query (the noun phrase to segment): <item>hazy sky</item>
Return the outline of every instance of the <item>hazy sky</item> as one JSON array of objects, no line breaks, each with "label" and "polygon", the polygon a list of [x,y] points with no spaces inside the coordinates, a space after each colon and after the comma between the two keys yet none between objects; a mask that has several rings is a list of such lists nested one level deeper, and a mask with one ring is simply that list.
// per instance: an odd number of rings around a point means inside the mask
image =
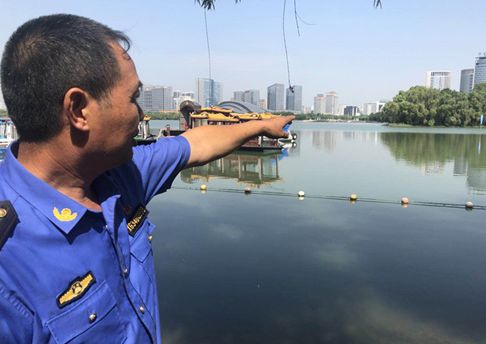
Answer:
[{"label": "hazy sky", "polygon": [[[453,72],[453,88],[459,89],[460,69],[472,68],[478,52],[486,51],[486,0],[447,1],[443,0],[383,0],[383,9],[373,9],[372,0],[297,0],[299,15],[311,25],[300,24],[302,36],[298,36],[293,13],[293,1],[288,0],[286,23],[291,76],[292,83],[303,85],[304,104],[311,105],[316,94],[335,90],[338,94],[340,103],[357,105],[380,99],[391,99],[399,90],[424,84],[425,72],[432,69],[449,70]],[[136,63],[141,80],[146,84],[167,85],[183,91],[194,91],[195,77],[208,77],[208,63],[203,10],[191,0],[123,1],[76,1],[0,0],[0,51],[14,29],[27,20],[42,15],[56,13],[71,13],[89,17],[126,32],[133,41],[131,54]],[[212,77],[224,83],[224,99],[230,99],[234,90],[260,89],[261,98],[266,98],[266,86],[276,82],[288,84],[282,34],[282,20],[283,0],[243,0],[238,5],[231,0],[216,0],[216,10],[208,13],[208,20],[212,58]]]}]

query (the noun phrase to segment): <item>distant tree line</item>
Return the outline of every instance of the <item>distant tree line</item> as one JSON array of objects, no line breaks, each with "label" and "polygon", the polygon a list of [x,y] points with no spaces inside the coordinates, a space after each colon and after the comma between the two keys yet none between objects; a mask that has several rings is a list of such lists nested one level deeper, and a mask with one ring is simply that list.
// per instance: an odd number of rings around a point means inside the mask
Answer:
[{"label": "distant tree line", "polygon": [[443,90],[439,90],[418,86],[413,87],[406,91],[401,91],[394,97],[392,101],[386,104],[381,112],[370,115],[369,119],[373,121],[421,126],[478,126],[480,123],[480,118],[481,114],[486,114],[486,83],[476,85],[472,92],[468,94],[448,89]]}]

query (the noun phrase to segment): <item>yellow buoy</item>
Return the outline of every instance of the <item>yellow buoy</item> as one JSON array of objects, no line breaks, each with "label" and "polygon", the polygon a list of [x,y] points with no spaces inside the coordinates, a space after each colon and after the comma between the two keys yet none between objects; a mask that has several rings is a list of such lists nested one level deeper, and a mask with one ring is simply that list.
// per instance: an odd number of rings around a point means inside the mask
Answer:
[{"label": "yellow buoy", "polygon": [[207,186],[204,184],[203,183],[200,187],[201,192],[202,191],[206,191],[207,190]]},{"label": "yellow buoy", "polygon": [[350,195],[349,199],[352,201],[357,201],[358,198],[357,195],[353,193],[353,194]]},{"label": "yellow buoy", "polygon": [[408,197],[402,197],[401,200],[401,204],[403,205],[407,205],[409,204],[409,200]]},{"label": "yellow buoy", "polygon": [[472,202],[468,201],[465,205],[466,209],[470,210],[474,208],[474,206]]}]

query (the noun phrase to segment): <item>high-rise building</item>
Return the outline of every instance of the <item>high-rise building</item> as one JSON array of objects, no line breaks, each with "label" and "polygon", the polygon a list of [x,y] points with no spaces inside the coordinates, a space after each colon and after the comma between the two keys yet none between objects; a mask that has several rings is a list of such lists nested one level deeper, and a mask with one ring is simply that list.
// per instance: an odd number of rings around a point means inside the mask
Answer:
[{"label": "high-rise building", "polygon": [[450,89],[451,85],[451,72],[449,71],[430,71],[426,72],[426,80],[425,85],[427,88],[431,88],[441,90],[446,89]]},{"label": "high-rise building", "polygon": [[302,105],[302,109],[301,112],[305,114],[311,113],[312,112],[312,108],[310,106]]},{"label": "high-rise building", "polygon": [[474,69],[465,69],[461,71],[460,90],[462,92],[469,93],[472,91],[474,83]]},{"label": "high-rise building", "polygon": [[262,109],[266,109],[267,107],[267,103],[265,99],[260,99],[258,103],[258,106]]},{"label": "high-rise building", "polygon": [[243,101],[243,99],[244,91],[235,91],[233,94],[233,100],[236,101]]},{"label": "high-rise building", "polygon": [[356,106],[345,106],[343,111],[343,115],[348,116],[359,116],[360,114],[359,108]]},{"label": "high-rise building", "polygon": [[319,114],[324,114],[325,112],[325,98],[324,94],[317,94],[314,98],[314,113]]},{"label": "high-rise building", "polygon": [[173,94],[172,87],[145,86],[141,92],[138,102],[143,111],[146,112],[172,111],[175,110],[173,98]]},{"label": "high-rise building", "polygon": [[222,83],[214,81],[213,79],[203,78],[196,78],[196,97],[197,101],[201,106],[206,107],[215,105],[222,101],[223,96]]},{"label": "high-rise building", "polygon": [[181,91],[179,90],[174,90],[173,92],[172,103],[173,101],[173,106],[171,106],[175,109],[178,109],[178,104],[179,106],[178,99],[179,99],[181,95]]},{"label": "high-rise building", "polygon": [[268,109],[272,111],[283,111],[284,109],[284,98],[285,86],[282,84],[277,83],[272,85],[267,88],[267,101]]},{"label": "high-rise building", "polygon": [[338,109],[339,111],[338,104],[338,97],[336,92],[332,91],[327,93],[325,99],[325,113],[334,115],[338,114]]},{"label": "high-rise building", "polygon": [[291,89],[290,87],[286,89],[286,110],[296,112],[302,112],[302,86],[298,85],[294,85]]},{"label": "high-rise building", "polygon": [[172,87],[156,87],[151,90],[152,94],[152,107],[153,111],[169,111],[174,110],[173,97],[173,92]]},{"label": "high-rise building", "polygon": [[187,92],[183,92],[181,93],[181,97],[185,97],[189,98],[193,100],[195,100],[195,92],[191,91]]},{"label": "high-rise building", "polygon": [[174,90],[173,93],[173,98],[179,98],[181,95],[181,91],[179,90]]},{"label": "high-rise building", "polygon": [[477,84],[486,82],[486,54],[481,55],[483,56],[478,56],[476,59],[475,67],[474,72],[474,85],[478,85]]},{"label": "high-rise building", "polygon": [[372,115],[370,114],[381,112],[386,103],[387,102],[381,101],[375,101],[377,102],[372,102],[363,104],[363,108],[361,113],[364,115]]},{"label": "high-rise building", "polygon": [[179,111],[179,107],[182,102],[187,100],[194,101],[195,99],[194,92],[181,92],[179,97],[177,98],[175,98],[175,109]]},{"label": "high-rise building", "polygon": [[243,96],[243,101],[246,102],[256,105],[258,105],[258,101],[260,100],[260,91],[258,90],[253,90],[255,89],[251,90],[248,90],[244,91]]}]

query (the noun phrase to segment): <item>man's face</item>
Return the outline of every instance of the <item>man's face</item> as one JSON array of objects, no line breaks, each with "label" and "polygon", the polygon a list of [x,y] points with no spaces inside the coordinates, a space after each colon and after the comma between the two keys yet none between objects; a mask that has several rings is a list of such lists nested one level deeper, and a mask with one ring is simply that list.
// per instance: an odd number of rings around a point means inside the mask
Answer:
[{"label": "man's face", "polygon": [[132,139],[138,132],[138,124],[144,115],[136,100],[140,93],[141,83],[136,72],[135,66],[133,62],[118,44],[113,45],[115,54],[120,70],[121,77],[109,94],[106,100],[98,101],[98,113],[91,123],[92,129],[90,134],[92,141],[96,146],[95,150],[105,155],[109,162],[115,166],[123,163],[131,159],[132,155]]}]

